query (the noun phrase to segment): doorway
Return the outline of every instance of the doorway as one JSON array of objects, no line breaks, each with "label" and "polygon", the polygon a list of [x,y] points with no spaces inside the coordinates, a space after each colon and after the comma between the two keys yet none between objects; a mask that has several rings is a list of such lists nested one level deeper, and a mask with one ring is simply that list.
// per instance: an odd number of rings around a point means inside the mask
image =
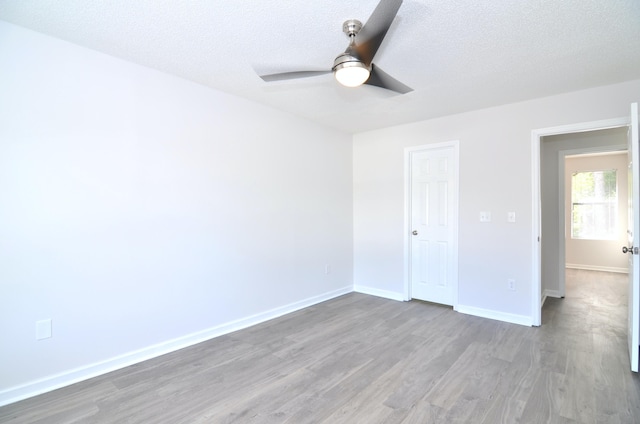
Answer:
[{"label": "doorway", "polygon": [[[627,117],[620,118],[532,130],[532,192],[533,196],[531,249],[532,255],[532,294],[531,317],[532,325],[541,326],[541,307],[545,290],[552,290],[543,286],[543,280],[559,281],[560,275],[559,254],[560,236],[565,234],[560,232],[559,207],[559,194],[552,191],[542,192],[542,185],[558,188],[559,168],[557,164],[557,156],[550,161],[555,165],[542,169],[541,165],[543,153],[542,151],[543,141],[545,137],[617,128],[627,128],[629,121]],[[543,259],[542,240],[543,241],[542,226],[543,217],[547,226],[549,239],[544,239],[545,245],[555,251],[555,258],[545,250],[545,270],[554,274],[543,275],[542,271]],[[551,183],[543,182],[543,178],[553,178]],[[578,145],[574,148],[586,147]],[[556,207],[550,207],[553,203]],[[548,205],[543,209],[542,205]],[[569,146],[563,149],[568,150]],[[551,292],[547,291],[547,295]]]},{"label": "doorway", "polygon": [[[565,273],[567,262],[567,247],[597,250],[609,249],[606,261],[599,259],[590,270],[614,271],[613,263],[618,263],[618,268],[625,267],[624,258],[620,253],[620,246],[625,245],[626,222],[626,158],[622,158],[621,152],[626,152],[627,126],[580,132],[574,132],[543,137],[541,143],[541,201],[542,217],[541,266],[542,278],[540,295],[543,303],[547,297],[565,297]],[[575,158],[570,162],[577,166],[581,164],[591,171],[602,166],[604,162],[612,167],[611,161],[604,158],[617,154],[623,165],[618,164],[620,177],[625,179],[619,185],[622,190],[618,206],[624,217],[619,217],[617,240],[574,240],[569,216],[571,212],[570,193],[571,180],[567,173],[566,165],[568,158]],[[575,257],[570,257],[569,264],[585,269],[594,259],[594,251],[573,255],[585,259],[577,262]]]},{"label": "doorway", "polygon": [[[550,249],[557,248],[560,244],[553,241],[560,237],[564,237],[564,232],[548,233],[548,239],[543,236],[546,227],[541,223],[550,209],[544,208],[543,189],[544,185],[542,179],[547,168],[543,168],[541,159],[544,155],[543,145],[543,137],[557,135],[625,127],[627,131],[628,169],[628,198],[629,216],[627,245],[621,248],[622,253],[628,253],[628,294],[628,345],[631,370],[637,372],[640,341],[640,278],[638,274],[640,263],[638,254],[639,234],[635,229],[640,228],[639,195],[633,188],[640,179],[638,151],[638,103],[631,103],[629,117],[536,130],[532,131],[532,149],[533,226],[532,251],[533,261],[532,278],[532,325],[541,325],[541,307],[544,290],[542,271],[545,264],[543,257],[543,242]],[[555,281],[552,275],[551,282]]]}]

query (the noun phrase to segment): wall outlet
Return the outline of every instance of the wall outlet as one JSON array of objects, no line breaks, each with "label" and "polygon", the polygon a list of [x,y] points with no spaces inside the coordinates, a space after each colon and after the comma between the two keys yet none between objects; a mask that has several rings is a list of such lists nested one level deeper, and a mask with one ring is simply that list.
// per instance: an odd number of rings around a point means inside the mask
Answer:
[{"label": "wall outlet", "polygon": [[36,340],[41,340],[46,339],[52,337],[52,319],[46,319],[42,320],[36,322]]},{"label": "wall outlet", "polygon": [[514,291],[516,290],[515,284],[515,280],[513,279],[508,279],[508,289]]}]

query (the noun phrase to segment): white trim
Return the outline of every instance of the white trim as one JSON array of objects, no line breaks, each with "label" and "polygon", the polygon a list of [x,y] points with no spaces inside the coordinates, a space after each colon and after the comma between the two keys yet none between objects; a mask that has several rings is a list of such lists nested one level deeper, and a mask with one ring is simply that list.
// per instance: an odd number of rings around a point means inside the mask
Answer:
[{"label": "white trim", "polygon": [[410,235],[411,230],[410,226],[411,222],[411,154],[416,148],[405,148],[404,153],[404,232],[403,243],[404,249],[403,256],[404,267],[403,286],[403,301],[410,301],[410,282],[411,274],[410,270],[411,262],[410,257],[411,253],[410,242]]},{"label": "white trim", "polygon": [[541,193],[540,180],[540,156],[541,138],[545,136],[582,132],[622,127],[629,125],[629,117],[624,117],[605,120],[587,122],[547,128],[535,129],[531,131],[532,175],[532,265],[531,273],[532,277],[532,290],[531,297],[532,301],[531,318],[532,325],[537,326],[541,325],[541,295],[542,291],[541,286],[541,253],[540,248],[541,226],[541,201],[540,197]]},{"label": "white trim", "polygon": [[550,290],[546,289],[543,293],[542,296],[541,303],[542,307],[545,303],[545,302],[548,297],[559,298],[563,298],[564,296],[560,294],[560,292],[556,290]]},{"label": "white trim", "polygon": [[[613,267],[601,266],[592,265],[578,264],[574,264],[566,263],[565,267],[569,269],[587,270],[592,271],[597,271],[617,273],[621,273],[628,274],[628,268]],[[561,292],[564,293],[564,291]]]},{"label": "white trim", "polygon": [[558,275],[558,290],[562,297],[564,297],[566,293],[566,279],[565,274],[566,252],[566,244],[567,230],[566,213],[567,213],[565,205],[566,198],[565,193],[566,188],[565,183],[566,163],[565,165],[566,155],[565,151],[558,151],[558,158],[558,217],[559,223],[558,223],[561,234],[558,241],[559,249],[558,254],[559,258]]},{"label": "white trim", "polygon": [[564,296],[557,290],[552,290],[546,289],[543,294],[544,299],[545,298],[549,297],[558,298],[563,298]]},{"label": "white trim", "polygon": [[356,285],[354,288],[354,292],[370,295],[397,301],[405,301],[404,294],[405,293],[383,290],[366,286]]},{"label": "white trim", "polygon": [[540,149],[541,135],[535,129],[532,133],[532,169],[531,171],[532,179],[532,263],[531,273],[532,275],[532,290],[531,297],[532,301],[531,310],[531,321],[533,326],[541,326],[541,307],[542,309],[541,294],[542,290],[541,285],[541,194],[540,171]]},{"label": "white trim", "polygon": [[485,318],[516,324],[527,326],[533,326],[531,317],[524,315],[513,314],[492,310],[463,305],[458,304],[458,312],[479,317]]},{"label": "white trim", "polygon": [[92,364],[70,370],[22,385],[4,390],[0,392],[0,406],[6,405],[63,387],[101,375],[172,352],[239,330],[258,324],[354,291],[352,285],[343,288],[312,297],[264,312],[223,324],[204,330],[163,342]]},{"label": "white trim", "polygon": [[410,287],[411,271],[410,273],[411,257],[411,240],[409,236],[411,231],[411,158],[413,153],[445,148],[452,148],[455,160],[455,169],[453,185],[453,238],[455,245],[452,259],[453,263],[452,289],[453,291],[453,309],[457,311],[458,299],[458,281],[459,221],[459,143],[459,139],[450,141],[404,148],[404,194],[405,198],[404,205],[405,218],[404,227],[404,285],[403,300],[407,301],[411,299]]}]

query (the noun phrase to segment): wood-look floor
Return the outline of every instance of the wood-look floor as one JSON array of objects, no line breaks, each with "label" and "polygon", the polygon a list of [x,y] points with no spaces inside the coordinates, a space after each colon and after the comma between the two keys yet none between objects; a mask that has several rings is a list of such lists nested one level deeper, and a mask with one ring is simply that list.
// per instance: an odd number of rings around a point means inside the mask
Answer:
[{"label": "wood-look floor", "polygon": [[548,299],[543,309],[543,325],[537,329],[464,315],[445,307],[416,301],[398,302],[360,294],[350,294],[226,336],[40,396],[0,408],[0,423],[420,423],[640,423],[640,377],[630,372],[626,343],[626,275],[568,270],[566,299]]}]

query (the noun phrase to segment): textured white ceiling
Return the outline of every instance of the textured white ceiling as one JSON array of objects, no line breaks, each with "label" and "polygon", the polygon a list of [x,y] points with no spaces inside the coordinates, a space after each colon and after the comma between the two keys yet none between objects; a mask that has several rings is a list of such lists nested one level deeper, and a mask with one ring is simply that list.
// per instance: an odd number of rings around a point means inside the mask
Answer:
[{"label": "textured white ceiling", "polygon": [[318,77],[266,84],[255,74],[310,69],[330,69],[334,58],[346,48],[348,41],[341,28],[346,19],[355,18],[365,22],[379,0],[333,0],[313,1],[249,0],[0,0],[0,19],[124,59],[272,106],[348,132],[358,132],[485,107],[640,78],[640,0],[405,0],[374,61],[382,69],[416,90],[408,94],[398,95],[369,85],[353,89],[339,86],[330,74]]}]

